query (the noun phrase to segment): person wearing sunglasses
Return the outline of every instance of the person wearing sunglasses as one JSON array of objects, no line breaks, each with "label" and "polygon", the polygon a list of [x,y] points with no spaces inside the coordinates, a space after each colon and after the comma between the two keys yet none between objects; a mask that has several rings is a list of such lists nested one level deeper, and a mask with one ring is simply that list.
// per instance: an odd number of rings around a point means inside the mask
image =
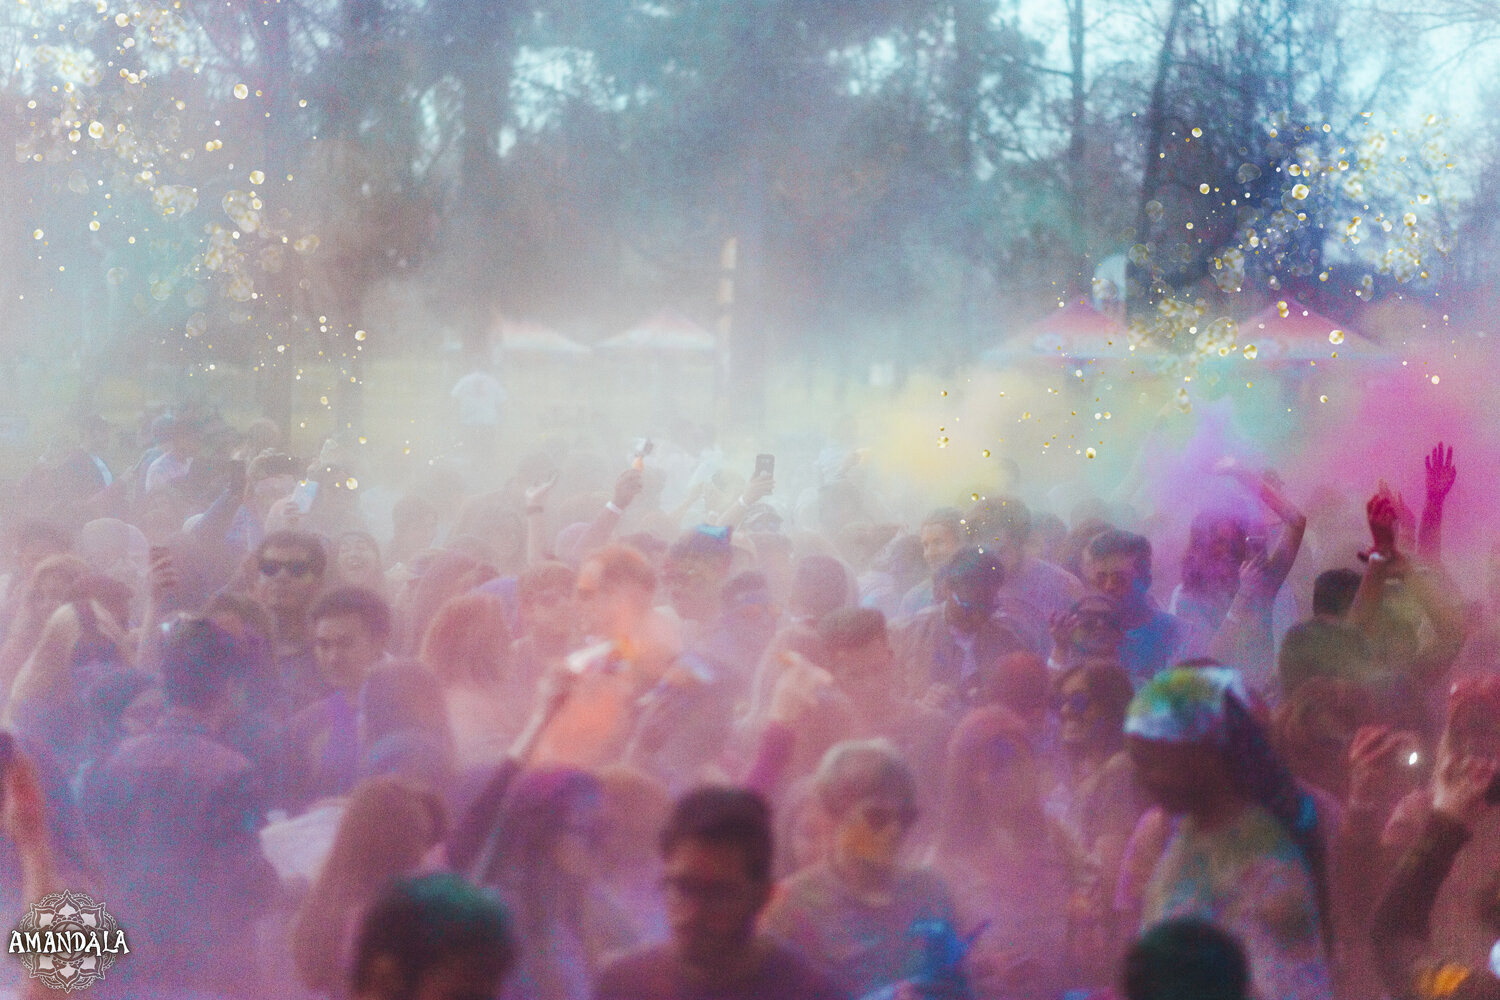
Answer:
[{"label": "person wearing sunglasses", "polygon": [[275,657],[284,682],[285,710],[295,711],[316,700],[321,690],[311,649],[311,624],[309,612],[321,589],[327,562],[326,552],[316,535],[296,531],[278,531],[269,535],[256,547],[247,564],[251,593],[271,615],[275,626]]},{"label": "person wearing sunglasses", "polygon": [[824,757],[815,778],[819,800],[834,826],[826,859],[785,882],[767,912],[762,926],[780,941],[800,952],[832,977],[848,997],[859,997],[914,977],[925,967],[922,943],[910,930],[925,920],[956,926],[955,909],[947,885],[930,870],[907,867],[901,851],[917,818],[916,780],[907,764],[888,741],[874,740],[837,743]]},{"label": "person wearing sunglasses", "polygon": [[1125,751],[1124,720],[1134,692],[1128,675],[1116,662],[1079,664],[1064,671],[1055,681],[1052,707],[1057,719],[1063,761],[1058,778],[1047,802],[1099,875],[1086,901],[1087,932],[1095,934],[1099,944],[1089,971],[1106,973],[1115,965],[1114,943],[1123,943],[1134,928],[1116,928],[1113,897],[1127,843],[1148,803],[1136,785],[1129,755]]}]

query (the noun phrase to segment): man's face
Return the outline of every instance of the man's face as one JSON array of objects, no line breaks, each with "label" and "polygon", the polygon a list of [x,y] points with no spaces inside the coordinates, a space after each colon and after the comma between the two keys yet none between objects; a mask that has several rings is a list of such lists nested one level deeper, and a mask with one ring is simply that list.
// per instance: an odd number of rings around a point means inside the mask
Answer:
[{"label": "man's face", "polygon": [[703,622],[713,618],[717,608],[717,596],[727,573],[711,559],[689,557],[669,561],[664,570],[662,579],[672,607],[683,619]]},{"label": "man's face", "polygon": [[356,688],[363,683],[370,670],[383,656],[384,642],[372,635],[362,619],[356,615],[330,615],[317,620],[314,626],[313,650],[320,674],[328,684],[339,689],[348,690]]},{"label": "man's face", "polygon": [[1117,554],[1096,559],[1085,555],[1083,565],[1087,584],[1122,607],[1134,607],[1142,601],[1148,586],[1148,581],[1137,559],[1130,554]]},{"label": "man's face", "polygon": [[342,538],[338,547],[337,560],[340,572],[346,579],[356,580],[368,576],[379,569],[379,553],[368,539],[355,535]]},{"label": "man's face", "polygon": [[267,476],[255,482],[252,488],[252,492],[256,506],[262,510],[268,510],[273,503],[291,494],[296,486],[296,478],[289,474]]},{"label": "man's face", "polygon": [[266,548],[254,568],[256,573],[255,596],[266,607],[277,615],[296,615],[305,613],[319,589],[322,580],[313,571],[313,564],[305,550],[298,546],[271,546]]},{"label": "man's face", "polygon": [[430,967],[414,984],[401,975],[394,957],[379,956],[374,960],[377,971],[370,988],[360,994],[356,1000],[495,1000],[500,994],[506,970],[492,955],[454,954]]},{"label": "man's face", "polygon": [[949,579],[944,587],[948,608],[947,621],[966,631],[976,631],[994,612],[998,604],[997,588],[986,573]]},{"label": "man's face", "polygon": [[1118,655],[1124,636],[1117,611],[1112,601],[1100,595],[1092,595],[1080,601],[1076,609],[1078,624],[1074,634],[1074,642],[1079,652],[1088,655],[1105,657]]},{"label": "man's face", "polygon": [[417,985],[411,1000],[495,1000],[500,994],[503,975],[492,960],[467,960],[461,957],[454,957],[429,971]]},{"label": "man's face", "polygon": [[575,594],[579,614],[584,630],[588,635],[601,638],[622,638],[630,635],[649,605],[649,595],[644,598],[636,589],[624,584],[605,587],[603,580],[603,567],[596,561],[588,561],[580,568]]},{"label": "man's face", "polygon": [[665,859],[664,880],[668,921],[674,946],[681,960],[692,966],[711,967],[739,953],[754,936],[756,919],[769,897],[770,882],[751,879],[742,847],[689,838],[679,841]]},{"label": "man's face", "polygon": [[923,559],[930,571],[935,571],[945,564],[959,548],[959,541],[957,535],[949,526],[941,524],[929,524],[921,527],[920,531]]},{"label": "man's face", "polygon": [[893,687],[894,655],[886,634],[880,634],[861,646],[835,653],[832,670],[839,687],[857,704],[867,704],[881,697],[887,696]]},{"label": "man's face", "polygon": [[547,636],[565,636],[570,634],[576,612],[573,590],[566,586],[558,585],[539,589],[526,600],[521,609],[523,620],[528,630],[536,634]]}]

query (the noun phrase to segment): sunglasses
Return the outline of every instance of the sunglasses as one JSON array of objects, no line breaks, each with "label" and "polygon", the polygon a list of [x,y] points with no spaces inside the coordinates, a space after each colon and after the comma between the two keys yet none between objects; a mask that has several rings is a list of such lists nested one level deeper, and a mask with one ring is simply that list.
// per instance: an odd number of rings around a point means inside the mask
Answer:
[{"label": "sunglasses", "polygon": [[284,561],[269,559],[261,559],[258,566],[260,574],[268,578],[274,578],[284,570],[294,578],[299,579],[308,575],[313,570],[309,562],[300,560]]}]

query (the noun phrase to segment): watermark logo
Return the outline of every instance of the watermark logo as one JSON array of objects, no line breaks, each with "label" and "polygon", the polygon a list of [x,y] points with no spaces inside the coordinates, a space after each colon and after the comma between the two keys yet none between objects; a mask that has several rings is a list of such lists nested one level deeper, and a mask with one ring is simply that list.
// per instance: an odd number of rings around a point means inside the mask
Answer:
[{"label": "watermark logo", "polygon": [[117,957],[130,953],[125,933],[102,904],[81,893],[62,891],[48,896],[33,905],[9,938],[8,953],[19,957],[31,976],[51,988],[69,992],[84,989],[102,979]]}]

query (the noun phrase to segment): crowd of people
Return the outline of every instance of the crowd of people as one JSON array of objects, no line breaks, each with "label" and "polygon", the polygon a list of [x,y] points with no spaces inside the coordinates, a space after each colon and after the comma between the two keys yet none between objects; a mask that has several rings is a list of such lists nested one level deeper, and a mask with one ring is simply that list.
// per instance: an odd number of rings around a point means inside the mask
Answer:
[{"label": "crowd of people", "polygon": [[[862,453],[828,450],[783,497],[768,462],[747,477],[708,462],[707,442],[660,442],[610,464],[579,443],[518,457],[495,490],[440,464],[396,488],[369,482],[356,443],[332,437],[313,459],[286,454],[274,424],[232,429],[208,412],[161,414],[125,463],[89,433],[48,453],[8,498],[9,572],[0,609],[0,720],[12,743],[3,778],[0,897],[11,914],[61,887],[104,901],[131,943],[94,991],[105,997],[586,1000],[921,997],[985,1000],[1350,1000],[1500,996],[1500,677],[1491,661],[1500,588],[1470,601],[1443,566],[1442,519],[1457,467],[1441,444],[1425,460],[1426,499],[1420,518],[1383,482],[1364,507],[1358,543],[1301,510],[1274,473],[1227,460],[1212,469],[1240,500],[1194,513],[1181,565],[1162,565],[1158,518],[1102,501],[1050,512],[1026,489],[937,508],[907,524],[892,515]],[[40,995],[13,961],[7,972],[22,995]]]}]

